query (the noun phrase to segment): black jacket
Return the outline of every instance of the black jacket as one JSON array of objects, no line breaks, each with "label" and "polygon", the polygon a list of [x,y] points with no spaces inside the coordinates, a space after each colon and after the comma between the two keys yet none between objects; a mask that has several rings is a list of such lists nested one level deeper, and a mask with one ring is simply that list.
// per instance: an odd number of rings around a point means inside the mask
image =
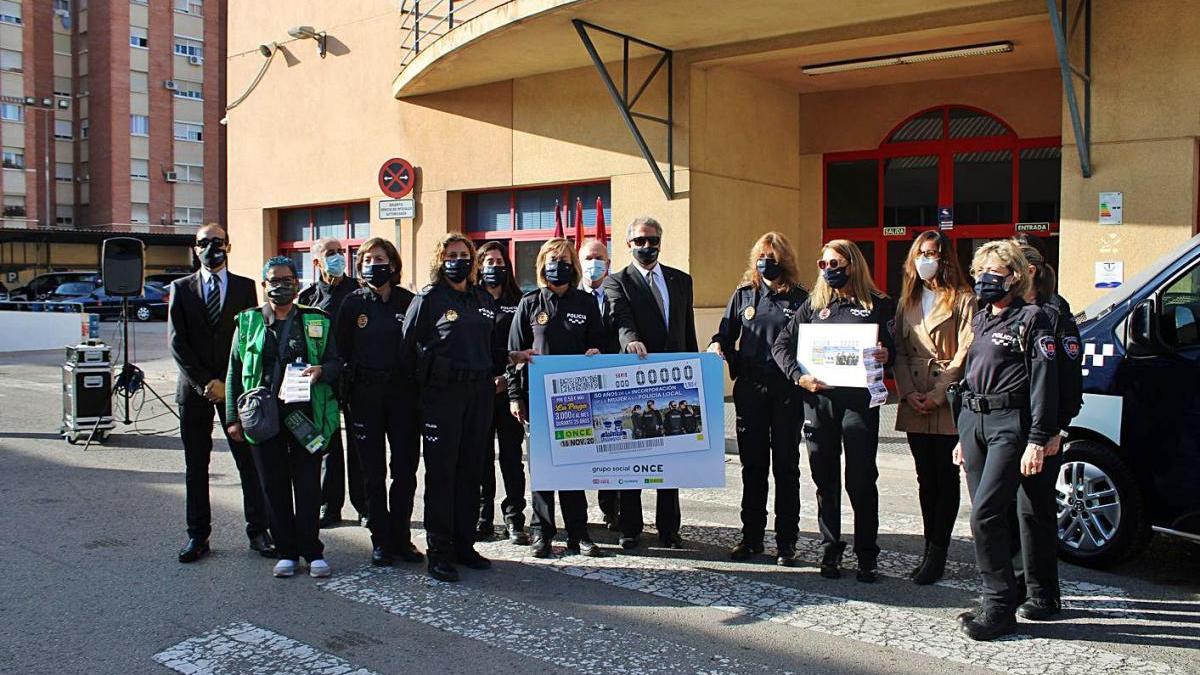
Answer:
[{"label": "black jacket", "polygon": [[357,280],[349,277],[343,277],[340,282],[332,286],[326,283],[320,278],[300,292],[297,300],[298,304],[314,307],[323,310],[332,320],[337,318],[341,305],[347,296],[348,296],[361,288]]},{"label": "black jacket", "polygon": [[679,270],[659,264],[668,290],[669,321],[664,322],[646,280],[634,262],[625,268],[611,275],[604,281],[603,288],[608,299],[612,325],[617,334],[620,349],[624,351],[631,342],[641,341],[649,353],[698,352],[693,305],[692,277]]},{"label": "black jacket", "polygon": [[236,315],[244,310],[258,305],[256,285],[251,279],[228,273],[226,295],[219,323],[215,328],[209,323],[201,271],[185,276],[171,283],[168,316],[168,337],[169,349],[178,369],[176,404],[205,403],[203,391],[206,384],[215,379],[224,382],[236,323]]}]

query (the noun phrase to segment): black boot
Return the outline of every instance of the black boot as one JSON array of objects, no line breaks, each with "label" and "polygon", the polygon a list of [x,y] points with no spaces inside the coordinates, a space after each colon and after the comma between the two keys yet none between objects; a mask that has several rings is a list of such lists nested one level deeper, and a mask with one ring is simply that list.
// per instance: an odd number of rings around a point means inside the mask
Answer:
[{"label": "black boot", "polygon": [[908,576],[911,579],[916,577],[924,566],[928,558],[930,547],[929,542],[926,542],[924,548],[922,556],[919,562],[910,572]]},{"label": "black boot", "polygon": [[878,580],[877,561],[877,557],[873,555],[868,556],[858,556],[856,577],[857,581],[864,583],[874,583]]},{"label": "black boot", "polygon": [[460,578],[457,569],[447,560],[443,558],[437,558],[430,556],[428,563],[428,572],[429,576],[437,580],[445,582],[457,582]]},{"label": "black boot", "polygon": [[1016,614],[1022,618],[1031,621],[1049,621],[1056,617],[1061,611],[1061,601],[1057,599],[1030,598],[1017,608]]},{"label": "black boot", "polygon": [[820,576],[830,579],[837,579],[841,577],[840,565],[846,545],[845,542],[840,541],[826,545],[824,551],[820,567]]},{"label": "black boot", "polygon": [[927,585],[932,584],[941,579],[944,575],[948,552],[948,548],[934,544],[929,546],[925,562],[912,578],[914,583],[920,585]]},{"label": "black boot", "polygon": [[730,550],[730,558],[737,561],[743,561],[750,560],[753,556],[764,552],[764,547],[760,537],[757,543],[745,539]]},{"label": "black boot", "polygon": [[989,641],[1016,631],[1017,624],[1011,609],[1000,607],[990,607],[962,625],[961,630],[970,638],[977,641]]}]

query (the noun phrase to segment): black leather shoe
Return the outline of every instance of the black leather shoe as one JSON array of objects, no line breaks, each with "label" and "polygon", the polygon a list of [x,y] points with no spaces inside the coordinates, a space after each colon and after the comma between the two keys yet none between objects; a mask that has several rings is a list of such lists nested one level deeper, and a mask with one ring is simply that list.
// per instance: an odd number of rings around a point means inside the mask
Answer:
[{"label": "black leather shoe", "polygon": [[427,570],[429,576],[437,580],[445,582],[458,582],[460,577],[457,569],[448,560],[430,558]]},{"label": "black leather shoe", "polygon": [[250,538],[249,545],[250,549],[259,553],[262,557],[271,558],[278,558],[278,552],[272,538],[268,532],[262,532]]},{"label": "black leather shoe", "polygon": [[777,566],[793,567],[797,565],[799,561],[796,556],[796,552],[794,544],[782,544],[777,546]]},{"label": "black leather shoe", "polygon": [[522,526],[514,524],[508,524],[506,527],[506,535],[509,542],[515,545],[530,545],[530,536],[524,531]]},{"label": "black leather shoe", "polygon": [[662,546],[672,549],[683,549],[683,541],[681,537],[678,533],[674,533],[664,536],[660,536],[659,540]]},{"label": "black leather shoe", "polygon": [[423,561],[426,557],[410,542],[405,542],[399,546],[394,554],[406,563],[418,563]]},{"label": "black leather shoe", "polygon": [[203,540],[189,539],[185,546],[178,552],[178,559],[180,563],[190,563],[198,560],[205,555],[209,553],[210,549],[207,539]]},{"label": "black leather shoe", "polygon": [[842,560],[846,544],[840,541],[825,547],[820,567],[820,575],[825,578],[832,579],[837,579],[841,577],[840,565]]},{"label": "black leather shoe", "polygon": [[856,580],[863,583],[874,583],[878,580],[877,561],[873,559],[865,559],[859,558],[856,573]]},{"label": "black leather shoe", "polygon": [[568,554],[572,554],[595,558],[604,557],[606,555],[599,546],[589,540],[582,540],[578,541],[568,541],[567,548]]},{"label": "black leather shoe", "polygon": [[909,572],[908,577],[911,579],[916,577],[924,566],[928,557],[930,546],[931,545],[926,541],[922,556],[917,565]]},{"label": "black leather shoe", "polygon": [[613,514],[605,513],[603,517],[604,524],[609,531],[615,532],[619,532],[620,528],[617,515]]},{"label": "black leather shoe", "polygon": [[531,554],[536,558],[544,559],[552,556],[552,547],[549,540],[539,535],[535,535],[531,544]]},{"label": "black leather shoe", "polygon": [[989,641],[1014,632],[1017,625],[1014,615],[1011,611],[1001,608],[990,608],[963,624],[960,629],[970,638],[977,641]]},{"label": "black leather shoe", "polygon": [[456,552],[455,556],[456,562],[471,569],[478,570],[486,570],[492,567],[491,561],[481,555],[473,549],[467,549]]},{"label": "black leather shoe", "polygon": [[371,565],[382,567],[392,566],[394,562],[394,557],[381,546],[374,546],[371,557]]},{"label": "black leather shoe", "polygon": [[478,523],[474,541],[482,542],[495,540],[495,533],[493,525],[490,523]]},{"label": "black leather shoe", "polygon": [[961,612],[956,617],[956,621],[961,628],[974,619],[976,615],[982,613],[982,609],[978,607]]},{"label": "black leather shoe", "polygon": [[636,549],[639,545],[639,537],[635,535],[636,536],[623,536],[618,539],[621,547],[626,550]]},{"label": "black leather shoe", "polygon": [[926,558],[922,567],[913,575],[912,579],[915,584],[922,585],[932,584],[941,579],[944,575],[948,552],[947,547],[936,545],[930,545],[927,551]]},{"label": "black leather shoe", "polygon": [[744,540],[730,550],[730,558],[736,561],[745,561],[749,560],[755,555],[764,553],[764,547],[761,543],[755,544]]},{"label": "black leather shoe", "polygon": [[319,522],[319,527],[323,529],[333,527],[341,523],[341,515],[340,510],[335,510],[329,509],[325,506],[322,506]]},{"label": "black leather shoe", "polygon": [[1052,599],[1030,598],[1018,607],[1015,614],[1023,619],[1031,621],[1049,621],[1056,617],[1061,611],[1061,602],[1056,599]]}]

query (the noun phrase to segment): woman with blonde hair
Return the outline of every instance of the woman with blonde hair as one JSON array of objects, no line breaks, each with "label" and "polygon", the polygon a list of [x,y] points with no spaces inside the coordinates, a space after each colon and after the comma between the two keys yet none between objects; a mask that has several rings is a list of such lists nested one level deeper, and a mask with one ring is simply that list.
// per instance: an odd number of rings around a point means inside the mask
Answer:
[{"label": "woman with blonde hair", "polygon": [[775,362],[770,351],[777,336],[809,296],[801,286],[792,246],[781,232],[766,232],[752,247],[746,270],[707,349],[725,359],[732,381],[739,455],[742,466],[743,489],[741,506],[742,540],[729,553],[734,560],[747,560],[764,550],[763,539],[767,522],[768,472],[773,471],[775,482],[775,527],[778,565],[794,566],[799,528],[800,497],[799,480],[799,422],[804,412],[798,391]]},{"label": "woman with blonde hair", "polygon": [[1049,317],[1035,304],[1028,303],[1024,296],[1032,286],[1028,259],[1012,241],[997,241],[985,244],[976,252],[971,266],[980,307],[973,321],[973,337],[966,360],[961,409],[957,422],[960,441],[954,452],[956,462],[965,466],[972,503],[971,524],[978,566],[984,586],[980,608],[959,615],[963,631],[974,640],[991,640],[1016,630],[1015,609],[1022,599],[1014,572],[1011,512],[1019,489],[1036,492],[1046,457],[1046,448],[1057,431],[1057,343]]},{"label": "woman with blonde hair", "polygon": [[909,576],[919,585],[932,584],[943,576],[953,526],[958,513],[960,497],[960,472],[952,457],[957,440],[957,431],[946,393],[948,387],[961,379],[963,365],[972,336],[971,321],[975,312],[975,300],[948,237],[939,230],[921,232],[914,240],[904,264],[903,282],[896,319],[896,360],[894,371],[900,401],[897,413],[896,430],[906,432],[916,470],[925,544],[922,560]]},{"label": "woman with blonde hair", "polygon": [[889,365],[893,351],[894,303],[874,286],[866,260],[857,246],[849,240],[832,240],[823,246],[818,264],[819,273],[810,296],[781,331],[772,347],[774,359],[789,381],[800,387],[804,408],[803,437],[807,445],[810,467],[817,487],[818,517],[824,550],[820,571],[825,578],[838,578],[845,544],[841,539],[841,456],[844,448],[846,459],[846,487],[854,512],[854,543],[858,563],[857,580],[868,584],[877,580],[878,480],[877,457],[880,408],[871,406],[871,395],[866,388],[835,388],[804,372],[797,363],[797,342],[801,324],[876,324],[878,339],[874,359]]},{"label": "woman with blonde hair", "polygon": [[[592,295],[579,289],[581,270],[578,257],[573,245],[565,239],[555,238],[544,243],[539,251],[535,265],[539,289],[525,295],[519,303],[509,333],[508,350],[521,352],[528,350],[544,355],[593,355],[601,353],[607,338],[598,304]],[[586,496],[583,489],[557,492],[567,533],[567,553],[595,557],[604,555],[588,533]],[[545,559],[553,554],[551,544],[556,532],[553,491],[537,491],[533,493],[532,556]],[[509,396],[512,415],[523,423],[528,423],[529,399],[528,370],[512,368],[509,372]]]}]

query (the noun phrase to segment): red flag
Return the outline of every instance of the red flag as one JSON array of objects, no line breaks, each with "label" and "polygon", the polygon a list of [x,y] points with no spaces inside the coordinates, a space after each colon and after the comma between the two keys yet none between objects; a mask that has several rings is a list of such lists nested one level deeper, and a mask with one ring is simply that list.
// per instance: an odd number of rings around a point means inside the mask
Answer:
[{"label": "red flag", "polygon": [[583,206],[581,198],[577,198],[574,217],[575,237],[575,247],[577,252],[580,248],[585,236],[585,232],[583,222]]},{"label": "red flag", "polygon": [[555,226],[553,236],[553,238],[564,238],[565,236],[563,220],[559,207],[559,202],[556,200],[554,208],[555,218]]},{"label": "red flag", "polygon": [[597,197],[596,204],[596,239],[603,244],[607,244],[607,236],[605,230],[605,223],[603,211],[602,201],[601,197]]}]

